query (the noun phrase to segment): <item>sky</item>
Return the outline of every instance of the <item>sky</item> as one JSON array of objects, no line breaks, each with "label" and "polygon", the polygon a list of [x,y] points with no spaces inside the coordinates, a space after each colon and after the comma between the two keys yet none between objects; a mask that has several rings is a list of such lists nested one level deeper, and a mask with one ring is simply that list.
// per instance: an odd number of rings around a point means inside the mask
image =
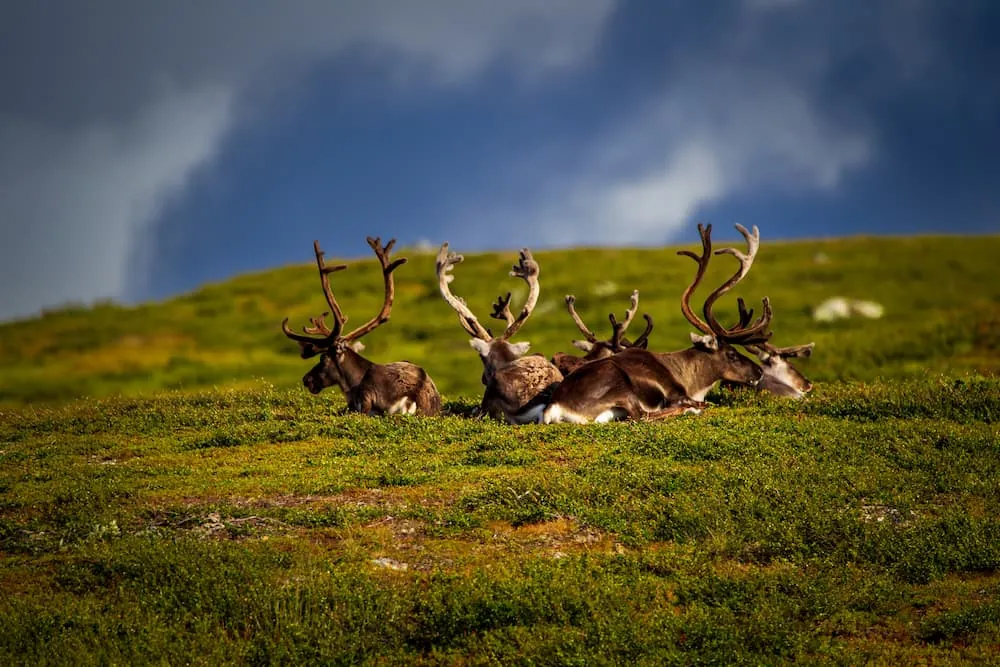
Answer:
[{"label": "sky", "polygon": [[128,304],[175,295],[233,275],[312,260],[312,240],[318,239],[331,256],[358,257],[368,253],[365,236],[397,237],[399,247],[449,242],[456,251],[608,245],[651,246],[697,241],[695,222],[757,224],[764,239],[821,238],[860,234],[997,233],[1000,227],[1000,3],[990,0],[259,0],[36,0],[0,4],[0,321],[30,317],[47,308],[109,300]]}]

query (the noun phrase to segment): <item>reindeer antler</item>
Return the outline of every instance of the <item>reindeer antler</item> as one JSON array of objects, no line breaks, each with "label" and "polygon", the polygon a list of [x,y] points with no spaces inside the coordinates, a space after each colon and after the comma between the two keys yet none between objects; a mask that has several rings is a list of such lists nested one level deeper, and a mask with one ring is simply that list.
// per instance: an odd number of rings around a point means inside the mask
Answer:
[{"label": "reindeer antler", "polygon": [[624,333],[634,318],[638,305],[638,290],[634,290],[630,299],[631,308],[626,311],[624,320],[620,324],[617,320],[613,312],[609,314],[609,319],[612,326],[613,333],[610,342],[614,350],[618,350],[622,348],[623,339]]},{"label": "reindeer antler", "polygon": [[763,314],[752,326],[749,326],[754,312],[752,308],[748,310],[742,297],[738,297],[739,323],[733,327],[726,329],[727,335],[737,335],[744,330],[757,328],[766,317],[770,317],[767,313]]},{"label": "reindeer antler", "polygon": [[[338,339],[353,341],[365,335],[389,319],[394,297],[393,271],[407,261],[404,257],[390,262],[389,256],[396,239],[392,239],[383,247],[380,238],[367,237],[367,241],[379,260],[383,273],[385,296],[382,307],[377,315],[368,322],[345,335],[341,335],[343,326],[347,319],[337,301],[329,280],[329,274],[346,269],[347,265],[326,266],[324,258],[325,253],[321,250],[318,240],[314,242],[314,251],[323,291],[330,310],[310,319],[312,327],[303,327],[304,335],[294,332],[288,325],[288,317],[282,323],[282,328],[286,336],[300,343],[303,357],[312,356],[329,347]],[[332,313],[333,319],[333,328],[326,325],[325,318]]]},{"label": "reindeer antler", "polygon": [[313,326],[311,327],[303,327],[304,332],[311,335],[316,335],[327,336],[333,332],[325,323],[325,317],[329,315],[329,312],[324,312],[319,316],[309,318]]},{"label": "reindeer antler", "polygon": [[752,325],[747,326],[751,315],[742,305],[740,309],[740,324],[731,329],[724,328],[717,320],[712,311],[715,302],[746,276],[753,263],[759,248],[759,230],[755,224],[750,233],[743,225],[735,224],[736,228],[746,240],[748,250],[746,254],[734,248],[724,248],[716,250],[714,254],[730,254],[738,259],[740,266],[736,273],[715,290],[707,297],[703,307],[703,313],[708,324],[716,335],[730,343],[749,344],[766,342],[772,334],[764,331],[773,317],[768,297],[762,298],[762,316]]},{"label": "reindeer antler", "polygon": [[646,322],[646,327],[642,334],[633,341],[630,346],[633,347],[638,347],[645,348],[647,344],[649,336],[653,329],[654,325],[652,317],[648,314],[643,313],[643,317]]},{"label": "reindeer antler", "polygon": [[695,278],[682,294],[681,304],[682,312],[691,324],[704,333],[715,336],[732,344],[751,344],[764,342],[772,335],[764,331],[770,322],[772,315],[770,304],[767,296],[762,300],[763,310],[761,317],[753,324],[748,325],[753,311],[747,311],[743,302],[739,300],[740,322],[732,328],[724,328],[715,317],[712,310],[715,302],[746,276],[752,265],[759,247],[759,229],[754,225],[752,234],[740,224],[734,225],[747,241],[748,252],[745,254],[733,248],[723,248],[715,251],[714,254],[730,254],[738,259],[740,266],[736,273],[717,288],[711,292],[704,302],[703,309],[705,320],[701,320],[691,309],[689,301],[691,295],[702,279],[712,254],[711,235],[711,225],[704,226],[699,223],[698,228],[702,241],[703,251],[700,256],[688,250],[678,251],[678,254],[690,257],[697,262],[698,268]]},{"label": "reindeer antler", "polygon": [[681,250],[676,254],[690,257],[699,265],[694,279],[685,289],[681,297],[681,309],[684,316],[695,328],[708,335],[714,335],[713,331],[708,324],[699,318],[694,312],[690,305],[690,297],[700,283],[704,275],[711,257],[712,251],[711,234],[712,224],[704,225],[699,223],[697,227],[702,241],[702,252],[700,256],[689,250]]},{"label": "reindeer antler", "polygon": [[384,300],[381,309],[371,320],[342,337],[346,340],[352,341],[360,338],[389,320],[394,298],[394,281],[393,272],[400,266],[408,262],[407,258],[399,258],[390,262],[389,257],[396,240],[392,239],[383,247],[380,237],[368,237],[365,239],[376,255],[382,268],[384,287]]},{"label": "reindeer antler", "polygon": [[[638,305],[638,290],[633,290],[630,301],[631,308],[626,310],[624,322],[619,323],[613,313],[609,313],[609,319],[612,325],[612,336],[607,342],[616,352],[628,347],[644,347],[653,327],[652,318],[647,314],[643,315],[647,325],[645,331],[633,342],[629,342],[624,336],[636,313]],[[595,344],[600,342],[592,331],[588,329],[575,309],[575,296],[568,294],[565,298],[568,311],[579,329],[590,343]]]},{"label": "reindeer antler", "polygon": [[763,353],[784,358],[805,358],[811,356],[815,343],[813,342],[806,344],[779,348],[774,346],[768,342],[757,344],[750,344],[743,346],[748,350],[759,356]]},{"label": "reindeer antler", "polygon": [[439,251],[436,262],[436,269],[439,281],[439,289],[444,299],[458,314],[460,323],[469,335],[487,342],[492,341],[493,337],[486,328],[482,326],[466,304],[464,300],[454,295],[451,291],[449,284],[455,277],[451,272],[453,267],[465,260],[463,256],[448,250],[448,243],[444,242]]},{"label": "reindeer antler", "polygon": [[[510,275],[524,279],[529,287],[529,291],[527,301],[518,316],[514,317],[509,308],[512,293],[499,297],[493,307],[492,318],[505,320],[507,327],[498,339],[505,340],[514,335],[523,325],[535,307],[539,294],[538,278],[539,268],[527,247],[520,251],[519,263],[513,266]],[[437,261],[437,271],[441,294],[453,309],[458,313],[460,322],[465,330],[472,336],[488,342],[494,339],[489,330],[483,327],[464,301],[451,292],[449,284],[455,277],[450,273],[454,266],[464,261],[464,256],[448,251],[448,243],[444,242],[438,254]]]},{"label": "reindeer antler", "polygon": [[[314,240],[314,251],[322,288],[330,310],[310,319],[313,326],[303,328],[305,335],[294,332],[288,325],[288,317],[282,321],[282,329],[287,337],[300,343],[302,350],[302,356],[306,358],[313,356],[333,344],[339,335],[346,320],[333,293],[329,279],[329,274],[346,269],[347,265],[326,266],[324,259],[325,252],[321,250],[318,240]],[[325,324],[325,317],[331,313],[333,314],[334,325],[332,329]],[[320,338],[314,336],[318,334]]]},{"label": "reindeer antler", "polygon": [[599,342],[595,334],[587,328],[578,314],[575,309],[575,295],[565,295],[565,301],[568,311],[578,328],[590,343],[597,343]]},{"label": "reindeer antler", "polygon": [[513,315],[510,310],[509,305],[513,294],[509,291],[506,296],[498,296],[497,302],[493,307],[493,312],[491,313],[491,317],[498,320],[503,319],[506,323],[507,327],[511,326],[515,320]]},{"label": "reindeer antler", "polygon": [[521,278],[528,284],[529,290],[527,299],[521,311],[515,319],[509,320],[505,332],[498,338],[506,340],[513,336],[524,324],[536,306],[540,291],[538,279],[540,268],[528,248],[523,248],[519,254],[519,264],[513,265],[509,276]]}]

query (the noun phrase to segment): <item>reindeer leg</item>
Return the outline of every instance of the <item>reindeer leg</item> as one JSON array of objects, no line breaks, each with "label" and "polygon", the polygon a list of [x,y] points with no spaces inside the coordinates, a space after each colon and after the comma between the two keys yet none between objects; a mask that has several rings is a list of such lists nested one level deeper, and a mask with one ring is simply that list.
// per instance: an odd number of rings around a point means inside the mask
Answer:
[{"label": "reindeer leg", "polygon": [[491,402],[488,400],[485,394],[481,402],[472,412],[472,418],[483,419],[495,418],[494,412],[490,407]]},{"label": "reindeer leg", "polygon": [[440,397],[435,388],[425,385],[420,389],[416,399],[417,409],[417,413],[426,416],[437,416],[441,412]]},{"label": "reindeer leg", "polygon": [[685,414],[694,408],[679,406],[672,406],[670,407],[656,410],[644,413],[642,416],[642,421],[651,421],[669,418],[679,416]]},{"label": "reindeer leg", "polygon": [[359,386],[353,389],[348,396],[348,409],[352,411],[371,416],[373,407],[373,398],[369,392],[364,390],[364,388]]},{"label": "reindeer leg", "polygon": [[703,401],[696,401],[685,396],[677,400],[675,404],[677,406],[683,407],[693,411],[692,414],[698,414],[703,409],[707,408],[709,404]]},{"label": "reindeer leg", "polygon": [[650,421],[669,418],[686,414],[700,414],[702,410],[708,406],[706,402],[696,401],[686,397],[682,397],[667,407],[645,412],[641,417],[644,421]]}]

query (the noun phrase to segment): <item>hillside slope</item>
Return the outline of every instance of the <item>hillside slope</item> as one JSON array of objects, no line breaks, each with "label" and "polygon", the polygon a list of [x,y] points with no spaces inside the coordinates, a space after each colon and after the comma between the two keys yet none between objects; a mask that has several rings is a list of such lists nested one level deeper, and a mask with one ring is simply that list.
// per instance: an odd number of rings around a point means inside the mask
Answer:
[{"label": "hillside slope", "polygon": [[[766,294],[774,306],[775,345],[817,342],[815,356],[801,365],[815,381],[916,377],[926,374],[997,373],[1000,369],[1000,281],[996,281],[1000,236],[970,237],[855,238],[783,243],[764,241],[752,272],[734,292],[755,304]],[[126,307],[104,304],[89,308],[64,308],[36,319],[0,325],[0,404],[59,402],[83,396],[132,395],[167,389],[245,386],[265,382],[281,387],[294,387],[311,363],[298,358],[298,348],[283,336],[278,325],[286,315],[297,328],[325,307],[314,264],[308,262],[213,284],[165,302]],[[679,247],[696,249],[696,242],[659,249],[580,249],[534,253],[541,266],[542,294],[536,312],[516,339],[532,341],[534,352],[572,351],[571,340],[580,336],[564,310],[563,295],[576,294],[578,311],[598,334],[606,333],[608,312],[623,313],[632,289],[640,289],[640,312],[648,312],[656,321],[650,347],[663,350],[686,347],[689,326],[679,312],[679,295],[692,275],[693,263],[675,254]],[[480,365],[454,315],[437,291],[433,254],[401,249],[410,262],[397,271],[397,295],[391,321],[364,339],[369,357],[377,361],[408,359],[425,366],[446,396],[479,394]],[[456,270],[453,288],[484,321],[496,296],[513,290],[515,306],[524,298],[524,283],[506,276],[517,252],[470,255]],[[351,261],[350,269],[335,276],[335,292],[352,322],[362,322],[375,313],[381,301],[381,284],[373,259]],[[885,316],[878,320],[853,319],[829,323],[813,322],[811,309],[833,295],[869,299],[885,305]],[[715,259],[704,284],[717,285],[734,267],[731,257]],[[716,311],[729,320],[735,317],[735,299],[725,298]],[[736,233],[726,229],[715,246],[730,245]],[[694,295],[698,305],[708,289]],[[332,393],[319,400],[341,400]]]}]

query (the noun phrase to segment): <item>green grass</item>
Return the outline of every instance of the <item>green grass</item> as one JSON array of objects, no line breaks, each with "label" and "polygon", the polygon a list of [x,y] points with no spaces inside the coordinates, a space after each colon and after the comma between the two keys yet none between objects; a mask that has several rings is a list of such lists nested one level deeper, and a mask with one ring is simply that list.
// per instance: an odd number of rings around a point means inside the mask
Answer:
[{"label": "green grass", "polygon": [[[311,397],[297,382],[308,366],[276,326],[286,313],[299,322],[322,307],[314,271],[305,265],[242,278],[161,304],[67,309],[0,329],[0,664],[675,664],[878,663],[980,664],[995,661],[1000,648],[1000,299],[992,268],[1000,238],[852,239],[764,246],[744,295],[773,299],[777,345],[817,341],[815,357],[801,365],[818,387],[801,402],[745,392],[714,391],[705,414],[663,422],[514,427],[466,417],[478,399],[479,363],[433,284],[433,258],[417,255],[402,269],[394,319],[367,341],[375,359],[409,358],[427,367],[445,394],[447,415],[439,418],[370,418],[344,413],[344,399],[334,392]],[[657,323],[651,343],[660,349],[681,348],[688,326],[673,312],[691,263],[664,251],[539,253],[544,300],[523,334],[545,353],[567,348],[576,333],[560,305],[563,292],[575,290],[581,311],[593,327],[624,307],[634,286]],[[513,254],[469,257],[452,286],[482,313],[502,289]],[[834,294],[882,301],[885,319],[820,325],[810,322],[809,305]],[[378,308],[377,277],[369,261],[339,276],[346,310],[356,323]],[[619,291],[599,297],[592,288],[613,279]]]},{"label": "green grass", "polygon": [[[794,403],[743,392],[719,394],[712,412],[663,423],[516,427],[459,417],[374,419],[339,413],[300,390],[252,389],[77,402],[63,407],[13,410],[0,415],[0,587],[0,663],[103,663],[440,662],[647,663],[820,661],[834,663],[935,661],[974,662],[995,656],[1000,630],[1000,380],[969,378],[820,386],[805,402]],[[456,401],[451,410],[464,412],[473,402]]]}]

